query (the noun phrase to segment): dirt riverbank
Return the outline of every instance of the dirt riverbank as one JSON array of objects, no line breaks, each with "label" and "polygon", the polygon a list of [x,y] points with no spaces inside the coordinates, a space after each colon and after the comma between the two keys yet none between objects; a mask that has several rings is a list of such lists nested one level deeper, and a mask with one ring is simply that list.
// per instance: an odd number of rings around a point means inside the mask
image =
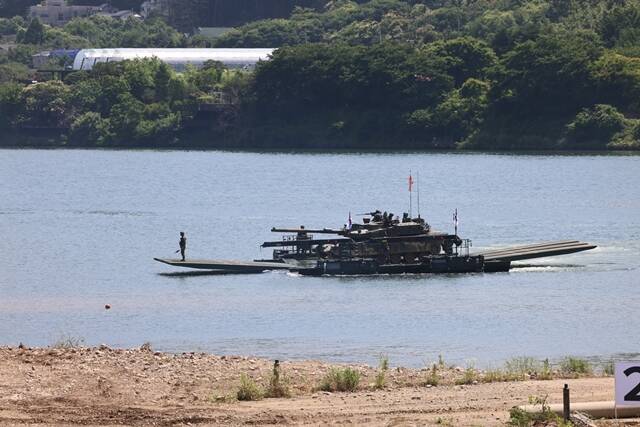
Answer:
[{"label": "dirt riverbank", "polygon": [[100,348],[0,348],[0,424],[167,425],[309,424],[501,426],[508,420],[510,407],[528,403],[529,396],[547,396],[550,403],[561,403],[563,383],[569,383],[573,401],[613,400],[613,377],[599,377],[483,383],[479,375],[477,384],[456,385],[465,375],[461,368],[441,366],[437,370],[438,386],[424,385],[432,371],[390,367],[385,376],[385,388],[375,390],[373,386],[378,368],[362,365],[350,365],[362,375],[358,391],[349,393],[317,391],[317,386],[332,366],[321,361],[281,362],[281,372],[288,382],[292,397],[238,403],[233,398],[239,386],[240,375],[244,373],[263,386],[268,384],[274,361],[253,358],[190,353],[177,355],[154,352],[149,349],[119,350]]}]

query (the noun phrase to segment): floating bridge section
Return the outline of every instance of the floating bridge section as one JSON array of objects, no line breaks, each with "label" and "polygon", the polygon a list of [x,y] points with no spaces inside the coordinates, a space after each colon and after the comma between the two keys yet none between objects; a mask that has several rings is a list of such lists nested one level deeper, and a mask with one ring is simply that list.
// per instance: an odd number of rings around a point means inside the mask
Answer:
[{"label": "floating bridge section", "polygon": [[485,261],[514,261],[544,257],[548,257],[573,253],[589,250],[596,248],[598,246],[574,240],[565,240],[520,246],[488,251],[477,254],[483,256]]}]

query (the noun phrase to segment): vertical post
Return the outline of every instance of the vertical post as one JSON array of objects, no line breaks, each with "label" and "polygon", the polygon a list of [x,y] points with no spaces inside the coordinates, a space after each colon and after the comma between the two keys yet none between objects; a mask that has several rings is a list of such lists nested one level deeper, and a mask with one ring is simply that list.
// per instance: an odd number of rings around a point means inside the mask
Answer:
[{"label": "vertical post", "polygon": [[417,202],[418,218],[420,218],[420,185],[419,172],[417,172]]},{"label": "vertical post", "polygon": [[568,384],[564,384],[563,393],[563,417],[565,421],[569,421],[570,415],[570,393],[569,389]]}]

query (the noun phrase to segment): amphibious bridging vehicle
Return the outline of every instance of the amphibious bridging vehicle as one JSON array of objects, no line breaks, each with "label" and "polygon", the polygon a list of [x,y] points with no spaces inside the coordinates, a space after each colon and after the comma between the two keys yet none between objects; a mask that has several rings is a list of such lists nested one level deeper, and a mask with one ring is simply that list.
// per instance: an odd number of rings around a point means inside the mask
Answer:
[{"label": "amphibious bridging vehicle", "polygon": [[[264,242],[261,246],[274,248],[272,259],[248,261],[192,260],[154,259],[169,265],[231,273],[257,273],[269,270],[288,270],[304,275],[355,275],[421,273],[453,273],[509,271],[512,261],[574,253],[592,249],[597,246],[573,240],[550,242],[470,254],[471,241],[452,234],[434,230],[422,217],[412,218],[406,212],[400,219],[391,213],[377,211],[365,213],[362,223],[354,223],[335,229],[308,229],[303,226],[296,228],[272,228],[271,232],[286,233],[280,240]],[[314,235],[327,235],[327,238],[315,238]]]}]

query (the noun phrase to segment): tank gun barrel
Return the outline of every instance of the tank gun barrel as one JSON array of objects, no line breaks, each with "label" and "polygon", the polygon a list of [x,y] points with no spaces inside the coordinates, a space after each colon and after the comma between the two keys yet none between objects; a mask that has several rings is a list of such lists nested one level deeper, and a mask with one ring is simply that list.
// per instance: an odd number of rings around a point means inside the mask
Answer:
[{"label": "tank gun barrel", "polygon": [[326,234],[342,234],[344,231],[341,229],[331,229],[327,228],[321,229],[294,228],[278,228],[274,227],[270,230],[273,232],[286,233],[303,233]]}]

